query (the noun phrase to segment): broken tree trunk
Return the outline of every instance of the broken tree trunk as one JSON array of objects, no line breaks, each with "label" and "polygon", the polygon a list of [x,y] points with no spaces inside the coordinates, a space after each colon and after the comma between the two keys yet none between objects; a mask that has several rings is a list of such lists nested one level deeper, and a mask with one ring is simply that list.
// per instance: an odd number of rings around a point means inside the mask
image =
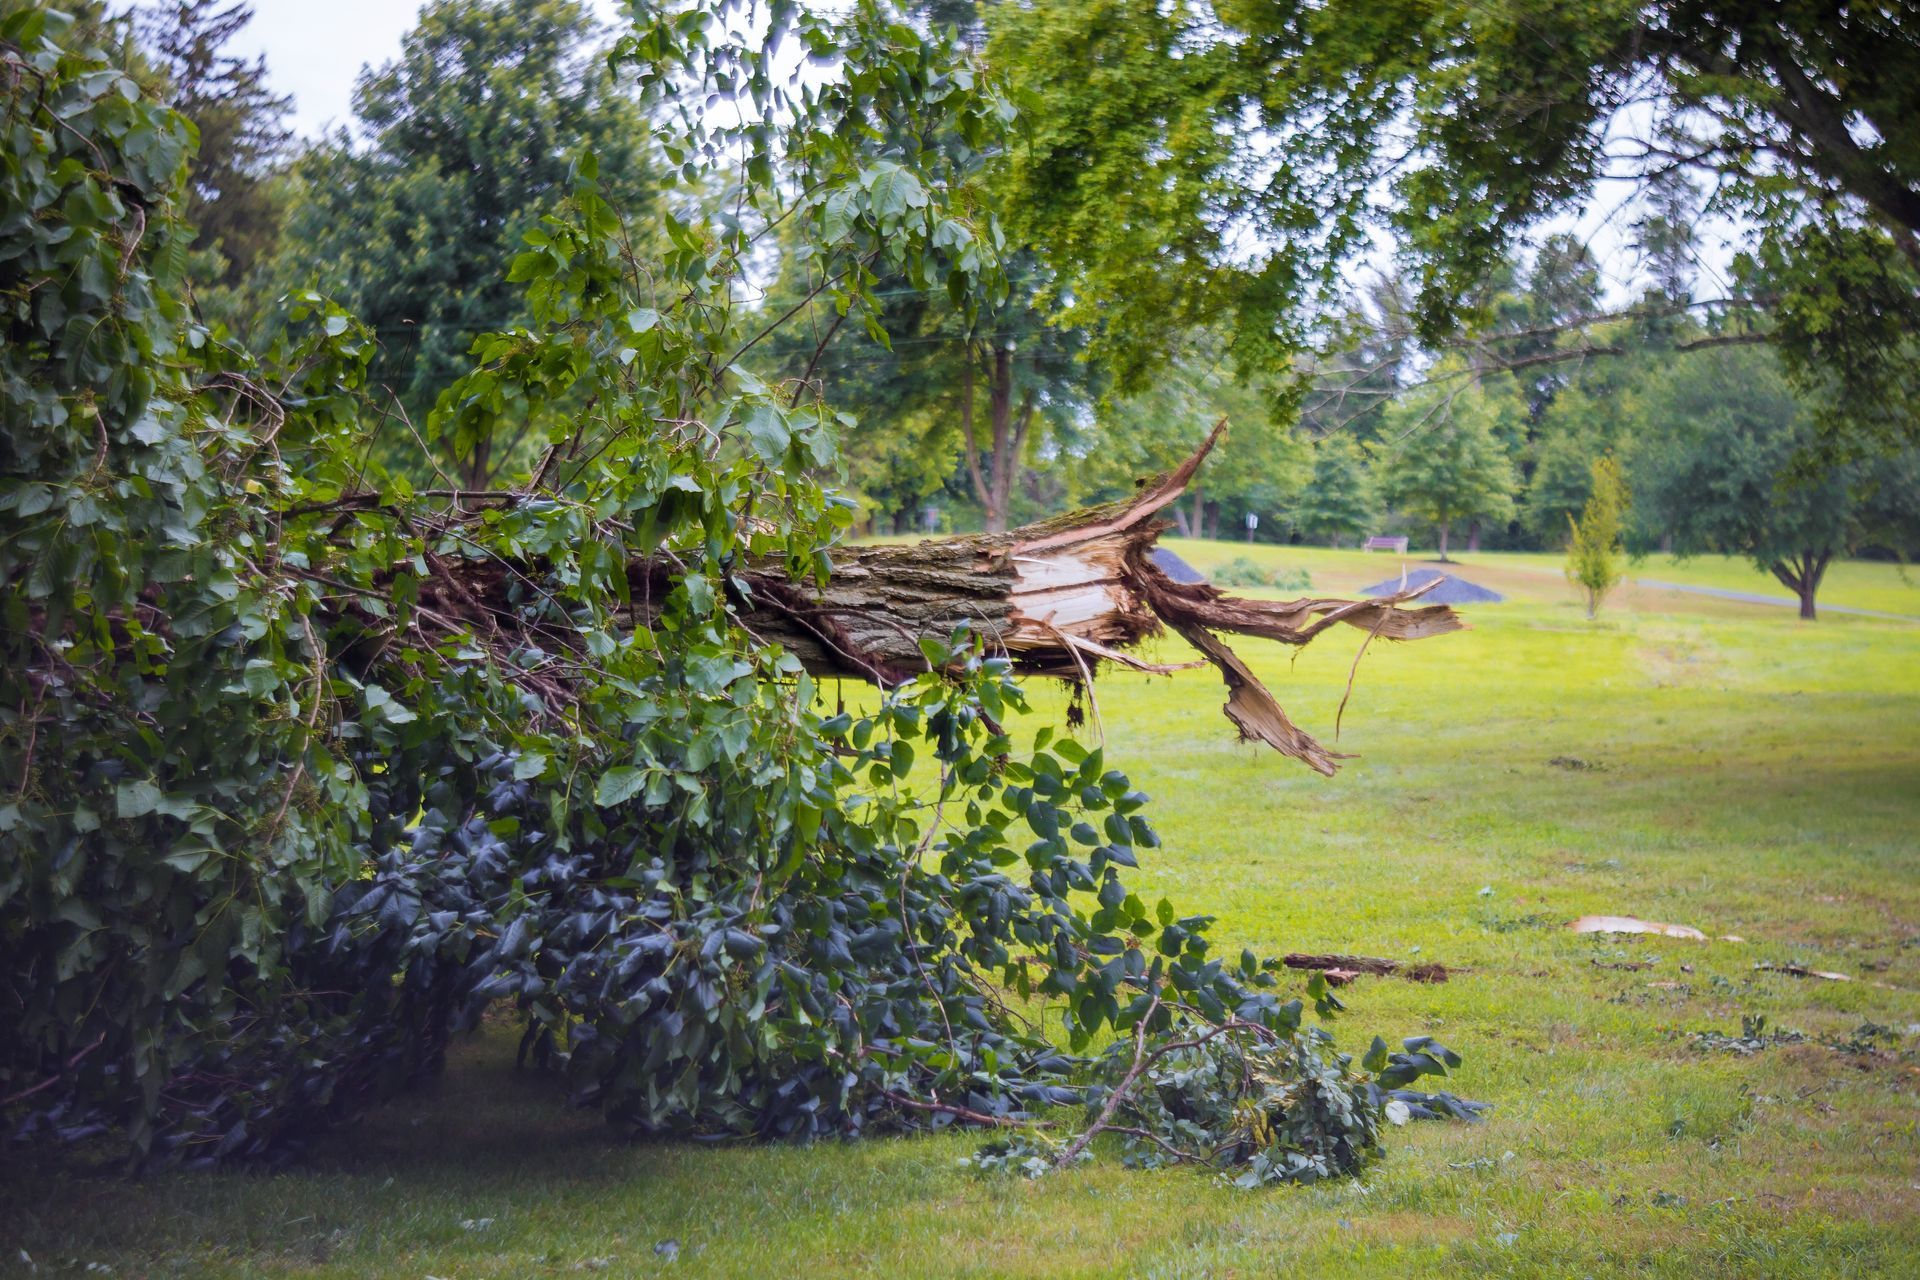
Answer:
[{"label": "broken tree trunk", "polygon": [[[1233,632],[1301,646],[1338,623],[1396,641],[1459,630],[1464,625],[1448,606],[1403,607],[1425,588],[1378,600],[1306,599],[1283,602],[1230,598],[1208,584],[1175,583],[1152,562],[1150,551],[1168,522],[1157,517],[1180,496],[1226,427],[1223,420],[1183,466],[1124,501],[1078,511],[1009,532],[836,549],[832,574],[824,590],[797,583],[778,565],[753,566],[736,575],[747,589],[732,602],[739,623],[755,637],[787,647],[816,675],[851,677],[892,686],[928,668],[919,643],[924,636],[944,641],[960,626],[970,627],[1023,672],[1086,684],[1102,661],[1163,675],[1178,667],[1141,660],[1126,651],[1167,628],[1180,635],[1221,672],[1229,693],[1223,710],[1245,739],[1261,741],[1329,776],[1340,758],[1291,722],[1272,695],[1219,635]],[[635,624],[651,622],[651,601],[663,597],[675,569],[656,558],[629,567]],[[483,598],[507,587],[507,575],[495,571],[490,579],[421,588],[423,602],[447,589]]]}]

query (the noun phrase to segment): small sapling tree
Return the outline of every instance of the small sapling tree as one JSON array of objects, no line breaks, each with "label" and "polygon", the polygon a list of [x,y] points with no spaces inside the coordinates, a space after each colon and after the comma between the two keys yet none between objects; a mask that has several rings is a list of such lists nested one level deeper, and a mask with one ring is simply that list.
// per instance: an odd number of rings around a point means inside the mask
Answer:
[{"label": "small sapling tree", "polygon": [[1584,592],[1587,617],[1593,619],[1605,597],[1622,579],[1622,531],[1628,495],[1619,464],[1609,455],[1594,459],[1591,469],[1592,483],[1590,494],[1579,519],[1569,517],[1570,537],[1566,572],[1569,579]]}]

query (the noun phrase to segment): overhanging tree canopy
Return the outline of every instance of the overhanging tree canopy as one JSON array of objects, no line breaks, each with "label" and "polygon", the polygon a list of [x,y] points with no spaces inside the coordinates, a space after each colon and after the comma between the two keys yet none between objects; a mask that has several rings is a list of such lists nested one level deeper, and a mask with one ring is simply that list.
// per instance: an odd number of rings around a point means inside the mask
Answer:
[{"label": "overhanging tree canopy", "polygon": [[1676,174],[1707,186],[1712,207],[1751,228],[1740,310],[1764,300],[1790,373],[1833,403],[1821,420],[1830,437],[1912,439],[1912,342],[1920,317],[1920,35],[1911,6],[1546,0],[1239,0],[1167,4],[1152,0],[1036,0],[995,8],[991,57],[1030,95],[1020,143],[1011,151],[1019,235],[1044,248],[1075,281],[1068,314],[1096,324],[1101,343],[1135,379],[1160,361],[1173,335],[1199,322],[1231,320],[1243,361],[1270,365],[1295,354],[1317,309],[1345,306],[1346,266],[1388,232],[1418,275],[1417,329],[1430,345],[1451,340],[1461,325],[1486,322],[1478,303],[1516,238],[1585,203],[1602,179],[1671,191]]}]

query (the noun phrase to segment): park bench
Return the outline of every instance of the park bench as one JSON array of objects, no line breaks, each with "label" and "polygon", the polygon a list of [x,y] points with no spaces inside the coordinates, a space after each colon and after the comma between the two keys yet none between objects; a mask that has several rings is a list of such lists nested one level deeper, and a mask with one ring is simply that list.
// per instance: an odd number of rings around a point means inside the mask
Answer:
[{"label": "park bench", "polygon": [[1390,550],[1400,554],[1405,554],[1410,540],[1406,536],[1398,537],[1375,536],[1367,538],[1363,545],[1363,550],[1371,551],[1376,550]]}]

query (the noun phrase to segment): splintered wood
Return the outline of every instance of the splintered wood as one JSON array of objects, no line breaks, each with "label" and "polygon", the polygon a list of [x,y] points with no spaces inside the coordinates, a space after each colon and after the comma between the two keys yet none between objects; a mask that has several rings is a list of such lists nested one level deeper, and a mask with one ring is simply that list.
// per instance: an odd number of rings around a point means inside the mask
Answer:
[{"label": "splintered wood", "polygon": [[746,627],[790,646],[812,671],[894,683],[926,668],[917,643],[925,635],[944,639],[957,625],[969,625],[1024,672],[1084,683],[1102,661],[1162,674],[1182,666],[1147,662],[1126,651],[1170,627],[1221,673],[1229,695],[1223,711],[1245,739],[1260,741],[1331,776],[1340,758],[1292,722],[1264,684],[1223,640],[1222,633],[1257,636],[1298,647],[1338,624],[1387,640],[1412,640],[1463,629],[1459,616],[1446,605],[1407,608],[1427,587],[1376,600],[1309,598],[1285,602],[1232,598],[1208,584],[1177,584],[1152,562],[1150,550],[1169,523],[1155,516],[1180,496],[1225,429],[1224,420],[1180,467],[1128,500],[1083,510],[1003,534],[963,536],[903,545],[853,547],[837,553],[830,583],[821,591],[798,590],[783,574],[763,569],[746,576],[753,595],[741,603]]}]

